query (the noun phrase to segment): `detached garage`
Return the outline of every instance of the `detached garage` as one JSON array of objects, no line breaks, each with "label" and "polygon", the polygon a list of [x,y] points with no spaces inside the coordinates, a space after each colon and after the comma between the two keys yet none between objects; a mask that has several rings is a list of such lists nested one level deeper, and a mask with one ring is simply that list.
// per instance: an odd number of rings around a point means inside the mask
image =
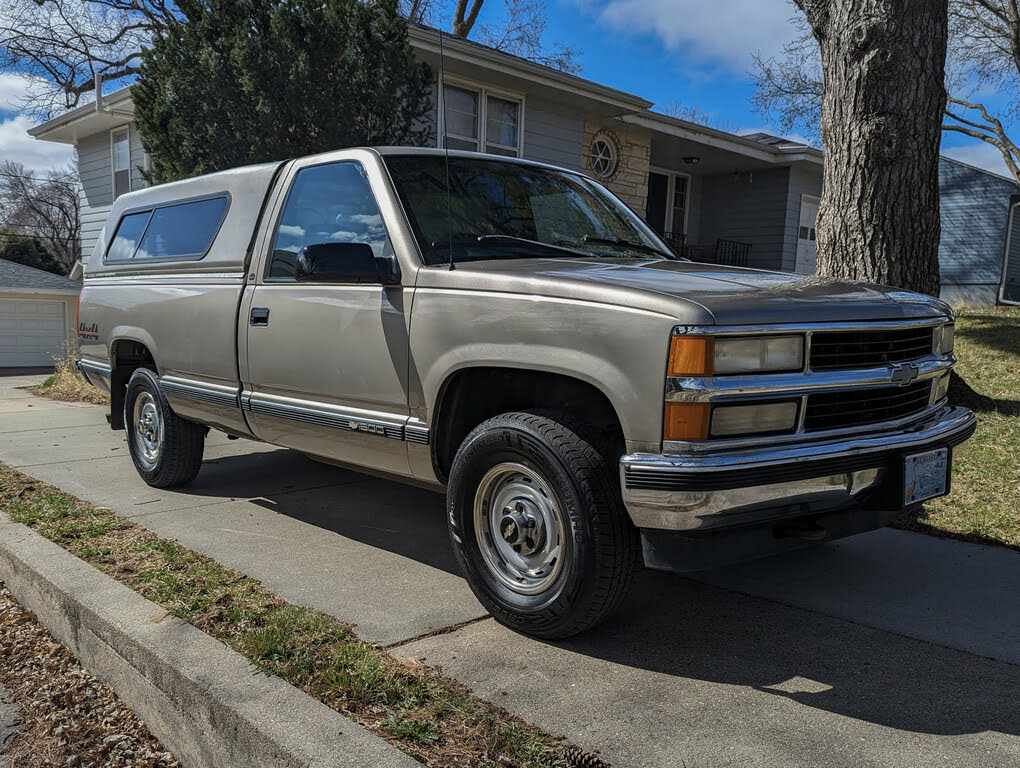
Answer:
[{"label": "detached garage", "polygon": [[0,368],[19,367],[51,367],[55,357],[63,354],[67,340],[74,337],[77,303],[82,283],[67,278],[5,260],[0,260]]}]

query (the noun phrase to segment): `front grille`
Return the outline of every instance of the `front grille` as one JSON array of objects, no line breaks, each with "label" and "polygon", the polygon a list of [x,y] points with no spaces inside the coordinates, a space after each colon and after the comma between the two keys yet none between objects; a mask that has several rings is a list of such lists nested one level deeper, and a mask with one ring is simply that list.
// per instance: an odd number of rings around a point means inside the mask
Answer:
[{"label": "front grille", "polygon": [[931,381],[922,381],[903,387],[898,386],[850,390],[839,392],[813,394],[808,397],[804,428],[807,432],[862,426],[905,418],[923,411],[929,403]]},{"label": "front grille", "polygon": [[926,327],[892,330],[827,331],[814,333],[811,338],[810,367],[816,371],[845,370],[873,367],[911,360],[930,355],[933,350],[933,328]]}]

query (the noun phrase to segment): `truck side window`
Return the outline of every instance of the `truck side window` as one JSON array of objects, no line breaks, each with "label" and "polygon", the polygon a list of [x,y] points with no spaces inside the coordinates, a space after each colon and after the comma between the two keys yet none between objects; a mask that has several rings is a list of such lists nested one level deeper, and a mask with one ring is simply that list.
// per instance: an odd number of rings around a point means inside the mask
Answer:
[{"label": "truck side window", "polygon": [[297,254],[306,245],[334,242],[369,243],[377,257],[387,253],[390,246],[380,212],[361,163],[346,161],[303,168],[297,173],[277,225],[267,277],[279,279],[293,278]]}]

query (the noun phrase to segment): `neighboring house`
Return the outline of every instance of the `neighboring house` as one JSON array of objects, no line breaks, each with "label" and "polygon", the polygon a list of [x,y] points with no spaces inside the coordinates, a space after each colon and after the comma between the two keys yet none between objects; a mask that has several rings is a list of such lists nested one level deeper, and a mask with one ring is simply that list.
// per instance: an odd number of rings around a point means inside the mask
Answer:
[{"label": "neighboring house", "polygon": [[[1020,217],[1014,222],[1013,211],[1020,202],[1020,189],[1013,179],[995,174],[942,156],[940,163],[941,234],[940,247],[940,261],[942,284],[942,297],[954,304],[981,306],[995,304],[997,300],[1020,302]],[[1013,246],[1003,262],[1008,244]]]},{"label": "neighboring house", "polygon": [[80,282],[31,267],[0,259],[0,367],[52,367],[55,357],[63,356],[68,339],[74,338],[78,296],[81,288]]},{"label": "neighboring house", "polygon": [[[821,190],[822,154],[815,148],[764,134],[740,136],[651,112],[652,104],[642,98],[462,39],[443,36],[442,59],[437,31],[412,25],[409,38],[417,56],[429,64],[436,76],[430,122],[449,147],[522,157],[580,170],[599,178],[680,252],[698,260],[807,273],[814,271],[814,227]],[[134,121],[129,87],[31,129],[34,138],[76,145],[82,181],[82,239],[84,253],[92,250],[115,196],[144,184],[140,171],[148,165]]]}]

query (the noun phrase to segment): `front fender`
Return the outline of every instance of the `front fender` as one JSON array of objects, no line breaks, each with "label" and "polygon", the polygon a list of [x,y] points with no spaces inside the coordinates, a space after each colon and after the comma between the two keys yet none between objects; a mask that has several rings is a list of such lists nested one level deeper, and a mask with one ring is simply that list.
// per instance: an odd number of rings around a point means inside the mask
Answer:
[{"label": "front fender", "polygon": [[[412,358],[420,378],[423,402],[419,404],[422,417],[431,425],[444,383],[459,370],[474,367],[505,367],[561,374],[585,381],[602,391],[617,412],[629,450],[657,449],[661,439],[664,384],[669,341],[676,319],[660,313],[602,303],[528,295],[419,288],[415,294],[410,338]],[[412,416],[418,410],[412,401]]]}]

